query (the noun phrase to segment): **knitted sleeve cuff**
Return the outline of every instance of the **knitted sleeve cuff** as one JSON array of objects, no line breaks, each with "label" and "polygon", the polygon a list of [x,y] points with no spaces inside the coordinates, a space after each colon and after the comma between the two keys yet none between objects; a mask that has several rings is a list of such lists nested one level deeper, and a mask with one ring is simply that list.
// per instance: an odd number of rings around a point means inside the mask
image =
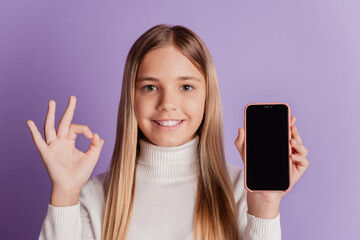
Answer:
[{"label": "knitted sleeve cuff", "polygon": [[55,223],[67,222],[68,223],[74,223],[78,221],[80,217],[80,202],[75,205],[63,207],[58,207],[52,206],[50,203],[48,206],[48,211],[47,216],[48,220],[49,220]]},{"label": "knitted sleeve cuff", "polygon": [[39,240],[46,240],[50,239],[53,240],[72,239],[81,240],[81,231],[82,225],[81,227],[80,208],[80,203],[72,206],[62,207],[56,207],[49,204],[48,207],[48,211],[42,226],[41,231],[39,236]]},{"label": "knitted sleeve cuff", "polygon": [[277,217],[270,219],[259,218],[247,213],[247,229],[248,233],[252,236],[260,236],[265,237],[267,236],[271,238],[265,238],[268,239],[281,239],[280,213]]}]

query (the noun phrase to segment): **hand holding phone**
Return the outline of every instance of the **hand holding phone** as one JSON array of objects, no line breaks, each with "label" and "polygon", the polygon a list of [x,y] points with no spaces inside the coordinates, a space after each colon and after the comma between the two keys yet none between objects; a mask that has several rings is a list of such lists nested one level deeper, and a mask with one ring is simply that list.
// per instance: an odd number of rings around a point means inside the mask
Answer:
[{"label": "hand holding phone", "polygon": [[[290,162],[291,162],[290,168],[291,184],[290,188],[286,191],[270,191],[252,190],[246,187],[247,189],[247,196],[248,212],[253,215],[257,217],[266,218],[273,218],[277,216],[279,211],[279,206],[281,198],[287,193],[300,178],[305,171],[309,165],[309,161],[305,158],[308,153],[308,149],[302,144],[302,140],[298,131],[295,125],[296,118],[292,116],[290,119],[290,130],[291,140],[289,141],[291,146]],[[239,152],[245,167],[245,131],[243,128],[239,128],[237,137],[234,143]],[[245,122],[246,118],[245,117],[244,126],[246,126]],[[250,104],[246,105],[249,106]]]},{"label": "hand holding phone", "polygon": [[[290,174],[292,178],[290,181],[293,186],[296,183],[307,168],[310,162],[305,158],[308,153],[308,149],[302,144],[302,140],[298,131],[295,125],[296,118],[292,116],[290,119],[290,130],[291,140],[289,141],[291,146],[290,151],[291,151],[290,156],[291,164],[290,166],[291,170]],[[245,116],[244,123],[244,128],[240,128],[239,128],[237,137],[234,143],[239,152],[245,167],[245,130],[246,124],[245,122],[247,118]],[[254,193],[258,192],[260,193],[264,191],[254,191],[248,188],[247,187],[248,192]],[[252,104],[249,104],[245,107],[244,114],[246,114],[246,108]],[[271,191],[266,191],[264,192],[271,193]],[[270,103],[265,103],[268,104]],[[290,115],[290,110],[289,113]],[[246,188],[246,183],[245,186]]]}]

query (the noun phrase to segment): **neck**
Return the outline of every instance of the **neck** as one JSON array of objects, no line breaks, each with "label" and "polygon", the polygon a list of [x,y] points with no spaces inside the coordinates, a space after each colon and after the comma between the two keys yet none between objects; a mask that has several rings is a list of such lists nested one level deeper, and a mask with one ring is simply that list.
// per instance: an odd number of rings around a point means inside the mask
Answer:
[{"label": "neck", "polygon": [[198,150],[199,136],[197,135],[193,139],[186,143],[179,146],[171,147],[158,146],[148,142],[143,139],[139,139],[140,148],[140,152],[137,164],[137,170],[136,172],[137,180],[151,182],[159,182],[180,181],[193,178],[197,176]]}]

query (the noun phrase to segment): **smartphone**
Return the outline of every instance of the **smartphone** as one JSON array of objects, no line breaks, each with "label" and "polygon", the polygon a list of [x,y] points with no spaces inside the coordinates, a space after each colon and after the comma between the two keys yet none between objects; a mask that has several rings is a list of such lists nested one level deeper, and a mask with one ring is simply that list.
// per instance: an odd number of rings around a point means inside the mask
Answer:
[{"label": "smartphone", "polygon": [[284,103],[253,103],[246,105],[244,112],[244,128],[245,132],[244,153],[245,159],[244,164],[245,172],[244,170],[245,186],[248,191],[289,191],[291,184],[291,165],[290,160],[291,148],[290,141],[291,137],[290,124],[290,108],[288,104]]}]

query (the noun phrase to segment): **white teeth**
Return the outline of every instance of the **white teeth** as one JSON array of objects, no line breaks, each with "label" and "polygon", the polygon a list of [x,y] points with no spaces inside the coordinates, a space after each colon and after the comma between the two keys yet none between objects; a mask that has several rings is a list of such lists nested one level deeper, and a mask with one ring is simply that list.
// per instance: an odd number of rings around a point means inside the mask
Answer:
[{"label": "white teeth", "polygon": [[162,126],[173,126],[178,125],[181,121],[181,120],[179,121],[154,121],[157,123]]}]

